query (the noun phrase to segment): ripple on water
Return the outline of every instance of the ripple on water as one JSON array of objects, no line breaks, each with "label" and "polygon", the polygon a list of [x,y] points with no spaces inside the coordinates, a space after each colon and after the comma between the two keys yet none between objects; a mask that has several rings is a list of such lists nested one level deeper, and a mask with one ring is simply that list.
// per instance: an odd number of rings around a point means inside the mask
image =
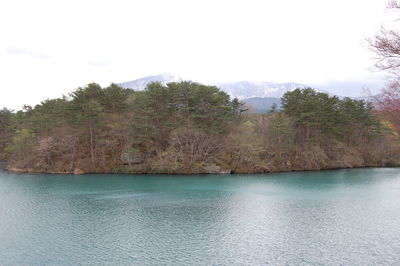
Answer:
[{"label": "ripple on water", "polygon": [[42,175],[6,175],[0,172],[0,264],[11,265],[40,265],[44,264],[63,265],[92,264],[170,264],[193,265],[226,264],[315,265],[400,265],[400,169],[357,169],[355,170],[237,176],[126,176],[90,175],[81,177]]}]

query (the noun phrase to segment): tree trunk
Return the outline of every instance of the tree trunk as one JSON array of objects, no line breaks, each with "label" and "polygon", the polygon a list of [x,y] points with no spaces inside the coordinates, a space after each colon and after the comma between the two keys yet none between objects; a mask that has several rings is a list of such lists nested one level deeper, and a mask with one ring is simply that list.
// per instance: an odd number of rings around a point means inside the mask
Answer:
[{"label": "tree trunk", "polygon": [[92,166],[94,169],[95,163],[94,151],[93,140],[93,130],[92,123],[90,123],[90,141],[91,157]]}]

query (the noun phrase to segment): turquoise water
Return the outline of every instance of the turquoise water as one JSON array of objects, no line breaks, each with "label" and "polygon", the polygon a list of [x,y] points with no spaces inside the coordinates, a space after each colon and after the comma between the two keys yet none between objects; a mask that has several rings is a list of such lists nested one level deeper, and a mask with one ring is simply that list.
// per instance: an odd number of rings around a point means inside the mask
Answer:
[{"label": "turquoise water", "polygon": [[166,176],[90,175],[80,176],[60,175],[8,174],[0,171],[0,265],[68,265],[93,264],[124,265],[128,264],[149,265],[266,265],[400,265],[400,169],[387,168],[383,169],[364,169],[256,175],[212,176]]}]

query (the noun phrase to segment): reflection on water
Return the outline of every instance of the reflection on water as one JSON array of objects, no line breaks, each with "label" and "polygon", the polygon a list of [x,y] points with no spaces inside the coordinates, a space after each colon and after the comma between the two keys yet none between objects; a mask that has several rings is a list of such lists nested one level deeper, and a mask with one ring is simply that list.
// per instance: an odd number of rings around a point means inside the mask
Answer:
[{"label": "reflection on water", "polygon": [[32,265],[53,264],[184,264],[255,264],[290,265],[341,264],[345,265],[400,264],[400,169],[364,169],[260,175],[214,176],[164,176],[94,175],[79,176],[63,175],[37,175],[0,173],[0,264]]}]

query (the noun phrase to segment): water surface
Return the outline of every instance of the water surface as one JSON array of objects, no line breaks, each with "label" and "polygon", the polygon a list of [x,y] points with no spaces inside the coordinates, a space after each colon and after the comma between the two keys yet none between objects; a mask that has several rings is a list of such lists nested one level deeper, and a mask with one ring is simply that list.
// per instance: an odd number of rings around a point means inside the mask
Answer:
[{"label": "water surface", "polygon": [[79,176],[65,175],[9,174],[0,171],[0,265],[77,265],[81,264],[196,265],[261,265],[371,265],[375,264],[400,265],[400,168],[384,168],[256,175],[210,176],[171,176],[89,175]]}]

